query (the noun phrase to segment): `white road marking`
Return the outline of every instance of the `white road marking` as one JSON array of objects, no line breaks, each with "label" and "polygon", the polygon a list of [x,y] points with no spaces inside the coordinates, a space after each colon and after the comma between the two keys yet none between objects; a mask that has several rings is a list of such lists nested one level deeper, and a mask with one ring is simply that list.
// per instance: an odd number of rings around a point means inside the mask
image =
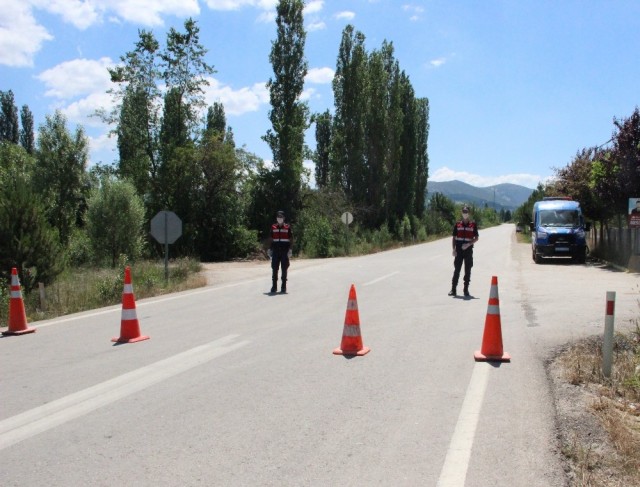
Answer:
[{"label": "white road marking", "polygon": [[438,482],[436,487],[464,487],[476,429],[488,381],[491,365],[487,363],[476,363],[466,393],[465,397]]},{"label": "white road marking", "polygon": [[248,341],[234,342],[240,335],[229,335],[224,337],[122,375],[75,393],[0,421],[0,450],[41,433],[147,388],[246,345]]},{"label": "white road marking", "polygon": [[399,273],[399,271],[396,271],[391,273],[363,284],[363,286],[366,286],[374,284],[388,278],[393,276]]}]

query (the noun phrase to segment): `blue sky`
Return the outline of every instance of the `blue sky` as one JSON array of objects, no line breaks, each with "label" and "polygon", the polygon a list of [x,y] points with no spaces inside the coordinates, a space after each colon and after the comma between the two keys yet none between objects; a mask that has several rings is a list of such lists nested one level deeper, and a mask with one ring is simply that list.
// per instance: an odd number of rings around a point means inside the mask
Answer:
[{"label": "blue sky", "polygon": [[[532,187],[553,175],[553,168],[565,167],[582,148],[603,144],[611,138],[614,118],[627,118],[640,103],[640,1],[632,0],[468,0],[344,0],[306,1],[305,19],[309,70],[304,93],[312,111],[334,110],[331,84],[342,30],[349,23],[364,34],[368,51],[379,48],[385,39],[394,43],[396,60],[409,76],[417,96],[430,98],[429,179],[440,181],[458,179],[481,187],[506,182]],[[120,56],[133,49],[140,29],[152,30],[162,45],[169,27],[182,31],[185,18],[192,17],[199,23],[201,43],[208,49],[207,62],[216,68],[206,95],[209,104],[221,100],[238,144],[268,161],[272,155],[260,137],[270,128],[267,114],[270,107],[265,82],[273,75],[268,57],[275,34],[275,0],[0,0],[0,90],[13,90],[18,108],[27,103],[34,114],[37,127],[58,108],[66,115],[71,129],[80,123],[91,139],[91,162],[112,163],[117,157],[114,138],[107,138],[108,128],[89,115],[97,108],[110,106],[108,67],[118,63]],[[306,140],[315,149],[313,127]]]}]

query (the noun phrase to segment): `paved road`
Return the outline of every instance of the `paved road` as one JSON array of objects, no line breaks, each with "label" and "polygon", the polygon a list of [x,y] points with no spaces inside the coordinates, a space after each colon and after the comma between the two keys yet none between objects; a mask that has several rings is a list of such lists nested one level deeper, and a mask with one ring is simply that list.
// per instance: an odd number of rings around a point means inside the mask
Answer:
[{"label": "paved road", "polygon": [[[268,296],[269,264],[255,267],[255,274],[237,282],[136,302],[141,331],[151,340],[115,346],[109,340],[120,332],[120,306],[38,323],[36,334],[1,338],[0,484],[4,486],[437,486],[562,486],[566,484],[554,436],[552,401],[543,362],[553,348],[568,341],[602,331],[606,290],[617,291],[616,326],[629,325],[638,313],[638,276],[587,265],[533,264],[528,246],[516,243],[513,225],[484,230],[476,247],[471,300],[447,297],[452,269],[449,239],[364,257],[330,260],[291,269],[288,295]],[[481,345],[492,275],[498,276],[504,349],[512,355],[511,364],[474,363],[473,354]],[[348,359],[331,353],[340,344],[349,286],[356,285],[363,341],[372,350],[367,356]]]}]

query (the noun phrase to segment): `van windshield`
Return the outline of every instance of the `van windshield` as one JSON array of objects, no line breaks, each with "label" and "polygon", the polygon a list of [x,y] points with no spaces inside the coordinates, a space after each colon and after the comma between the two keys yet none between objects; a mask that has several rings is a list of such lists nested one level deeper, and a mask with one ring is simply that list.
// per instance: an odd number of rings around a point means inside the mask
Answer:
[{"label": "van windshield", "polygon": [[540,225],[552,227],[578,227],[580,222],[579,218],[579,214],[577,210],[540,210]]}]

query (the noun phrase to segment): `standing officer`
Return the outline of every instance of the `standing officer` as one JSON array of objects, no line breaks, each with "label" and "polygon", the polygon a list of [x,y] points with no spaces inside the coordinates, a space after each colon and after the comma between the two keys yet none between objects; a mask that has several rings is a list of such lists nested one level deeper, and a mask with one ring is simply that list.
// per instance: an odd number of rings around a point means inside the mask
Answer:
[{"label": "standing officer", "polygon": [[462,220],[458,221],[453,228],[452,242],[454,261],[454,270],[451,291],[447,294],[450,296],[457,296],[456,290],[462,265],[464,261],[465,272],[464,273],[464,296],[469,296],[469,286],[471,273],[471,269],[473,265],[473,244],[477,242],[479,238],[478,229],[476,222],[469,219],[469,208],[465,205],[462,210]]},{"label": "standing officer", "polygon": [[291,226],[284,222],[285,216],[283,211],[277,211],[277,222],[271,226],[270,247],[268,254],[271,259],[272,275],[272,282],[271,293],[277,293],[277,288],[278,272],[280,265],[282,268],[282,279],[281,292],[286,293],[287,270],[290,264],[289,260],[292,254],[291,248],[293,242],[293,238]]}]

